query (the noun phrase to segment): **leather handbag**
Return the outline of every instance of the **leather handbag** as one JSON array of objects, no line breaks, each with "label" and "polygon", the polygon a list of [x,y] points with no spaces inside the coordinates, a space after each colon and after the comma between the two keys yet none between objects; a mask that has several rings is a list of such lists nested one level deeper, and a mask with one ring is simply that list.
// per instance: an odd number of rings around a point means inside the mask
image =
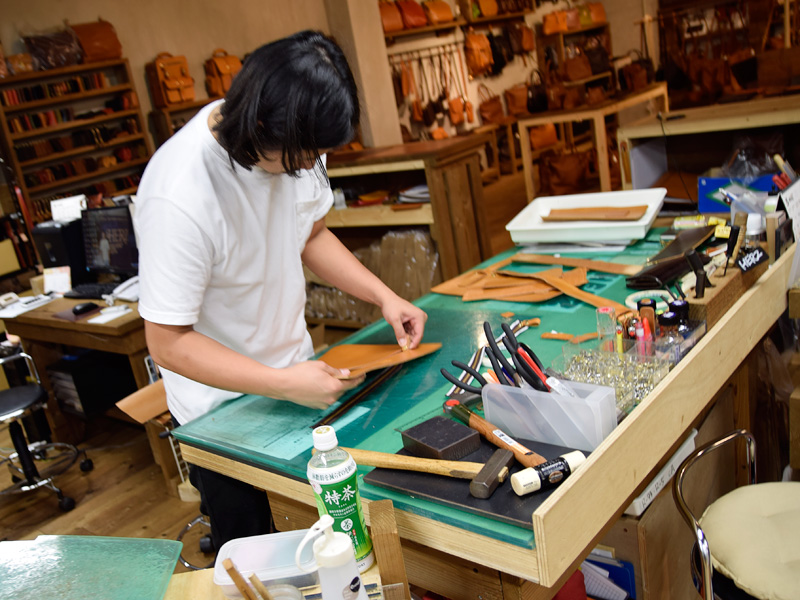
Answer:
[{"label": "leather handbag", "polygon": [[161,108],[176,104],[195,100],[194,79],[189,75],[188,64],[185,56],[173,56],[168,53],[160,53],[155,60],[145,65],[146,75],[154,106]]},{"label": "leather handbag", "polygon": [[499,12],[499,6],[497,0],[477,0],[481,15],[484,17],[491,17],[496,16]]},{"label": "leather handbag", "polygon": [[566,58],[564,62],[563,74],[565,79],[572,82],[590,78],[593,75],[591,65],[586,55],[582,52],[570,58]]},{"label": "leather handbag", "polygon": [[516,117],[527,114],[528,86],[526,83],[519,83],[503,91],[506,103],[508,114]]},{"label": "leather handbag", "polygon": [[118,59],[122,57],[122,47],[115,30],[110,22],[98,18],[98,21],[68,26],[77,38],[83,52],[83,62],[87,63]]},{"label": "leather handbag", "polygon": [[396,4],[400,11],[404,26],[407,29],[417,28],[426,26],[428,22],[425,12],[421,5],[415,0],[396,0]]},{"label": "leather handbag", "polygon": [[572,8],[565,11],[566,26],[568,31],[572,31],[580,29],[581,25],[580,20],[580,14],[578,8]]},{"label": "leather handbag", "polygon": [[493,92],[484,84],[479,84],[478,89],[479,97],[480,101],[478,111],[481,117],[483,124],[498,123],[505,117],[502,100],[499,95]]},{"label": "leather handbag", "polygon": [[470,75],[474,77],[486,74],[491,71],[494,60],[490,43],[487,35],[480,33],[476,33],[470,28],[465,36],[465,58]]},{"label": "leather handbag", "polygon": [[608,52],[605,47],[599,39],[595,37],[589,40],[583,48],[583,52],[586,56],[589,62],[592,74],[596,75],[611,71],[611,65]]},{"label": "leather handbag", "polygon": [[384,33],[390,33],[402,30],[404,27],[402,16],[400,10],[395,2],[391,0],[381,0],[379,3],[379,9]]},{"label": "leather handbag", "polygon": [[557,33],[568,32],[567,23],[567,16],[565,11],[555,11],[548,14],[544,15],[542,25],[544,35],[551,35]]},{"label": "leather handbag", "polygon": [[526,106],[529,113],[534,114],[548,110],[547,89],[540,71],[537,69],[533,69],[529,77],[529,82],[527,88],[527,99]]},{"label": "leather handbag", "polygon": [[239,58],[228,54],[224,49],[218,48],[212,53],[212,57],[206,60],[204,64],[205,74],[205,85],[208,94],[210,98],[223,96],[229,90],[234,76],[240,71],[242,64]]},{"label": "leather handbag", "polygon": [[432,25],[436,25],[453,21],[454,17],[451,7],[445,0],[425,0],[422,5],[428,21]]},{"label": "leather handbag", "polygon": [[541,191],[543,195],[566,195],[579,192],[586,188],[592,157],[591,152],[570,152],[572,153],[555,154],[541,157],[539,168],[542,187]]},{"label": "leather handbag", "polygon": [[550,123],[540,126],[532,127],[529,134],[531,146],[533,150],[539,150],[554,145],[558,142],[557,131],[555,125]]},{"label": "leather handbag", "polygon": [[592,24],[604,24],[607,22],[607,18],[603,3],[598,2],[591,2],[586,5],[588,9]]}]

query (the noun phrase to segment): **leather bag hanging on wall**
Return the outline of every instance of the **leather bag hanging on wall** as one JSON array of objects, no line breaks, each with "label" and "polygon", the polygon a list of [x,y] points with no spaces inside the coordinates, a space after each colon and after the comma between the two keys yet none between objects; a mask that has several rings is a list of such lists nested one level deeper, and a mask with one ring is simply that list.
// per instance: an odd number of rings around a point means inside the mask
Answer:
[{"label": "leather bag hanging on wall", "polygon": [[467,94],[467,80],[464,71],[464,61],[462,60],[461,49],[458,47],[458,61],[459,71],[461,78],[460,82],[461,86],[462,97],[464,105],[465,116],[467,123],[474,123],[474,110],[473,105]]},{"label": "leather bag hanging on wall", "polygon": [[499,75],[508,63],[509,59],[514,57],[509,46],[505,45],[506,40],[502,37],[493,35],[491,32],[487,34],[492,55],[493,62],[490,71],[491,75]]},{"label": "leather bag hanging on wall", "polygon": [[432,25],[436,25],[453,21],[454,17],[451,7],[445,0],[425,0],[422,5],[428,21]]},{"label": "leather bag hanging on wall", "polygon": [[219,48],[212,53],[212,57],[205,61],[204,66],[206,75],[205,80],[206,89],[209,97],[216,97],[223,96],[229,89],[234,76],[238,73],[242,66],[242,64],[238,57],[230,55],[223,49]]},{"label": "leather bag hanging on wall", "polygon": [[484,34],[476,33],[471,27],[465,35],[465,55],[467,67],[471,76],[476,77],[483,75],[491,71],[494,60],[488,37]]},{"label": "leather bag hanging on wall", "polygon": [[110,22],[98,18],[98,21],[72,25],[68,25],[75,35],[83,51],[83,63],[89,63],[122,58],[122,47],[115,30]]},{"label": "leather bag hanging on wall", "polygon": [[195,99],[194,86],[194,80],[189,74],[187,61],[185,56],[173,56],[168,53],[160,53],[154,61],[145,65],[146,74],[153,101],[153,105],[160,108],[175,104],[191,101]]},{"label": "leather bag hanging on wall", "polygon": [[479,97],[480,101],[478,111],[481,117],[483,124],[498,123],[505,117],[502,100],[499,95],[493,92],[484,84],[479,84],[478,89]]},{"label": "leather bag hanging on wall", "polygon": [[547,89],[540,71],[537,68],[531,71],[527,88],[527,99],[526,106],[528,112],[534,114],[548,110]]},{"label": "leather bag hanging on wall", "polygon": [[420,4],[414,0],[396,0],[397,7],[399,8],[405,28],[408,29],[423,27],[428,24],[427,18],[424,10]]},{"label": "leather bag hanging on wall", "polygon": [[379,5],[380,14],[384,33],[390,33],[402,30],[404,27],[402,16],[396,3],[392,0],[380,0]]}]

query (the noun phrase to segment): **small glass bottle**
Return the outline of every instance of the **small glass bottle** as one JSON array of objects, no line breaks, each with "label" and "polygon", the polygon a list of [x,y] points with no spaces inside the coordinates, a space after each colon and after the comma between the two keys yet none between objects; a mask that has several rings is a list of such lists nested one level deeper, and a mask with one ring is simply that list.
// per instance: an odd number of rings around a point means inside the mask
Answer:
[{"label": "small glass bottle", "polygon": [[757,213],[749,213],[747,218],[746,233],[744,243],[744,247],[745,251],[750,251],[762,247],[762,242],[765,238],[765,228],[762,216]]},{"label": "small glass bottle", "polygon": [[660,357],[667,359],[673,367],[679,362],[682,356],[682,350],[681,345],[684,339],[678,332],[679,320],[678,315],[672,311],[666,311],[658,316],[659,323],[661,334],[656,343],[656,354]]},{"label": "small glass bottle", "polygon": [[349,453],[338,446],[338,441],[334,428],[329,426],[321,426],[313,430],[312,434],[314,447],[317,451],[308,462],[307,477],[313,488],[320,516],[327,514],[334,519],[334,530],[347,534],[353,544],[358,570],[362,573],[374,563],[374,556],[372,545],[364,519],[358,488],[356,463]]},{"label": "small glass bottle", "polygon": [[683,299],[678,299],[669,303],[669,310],[675,313],[678,318],[678,332],[686,338],[691,331],[691,327],[689,323],[689,304],[687,300]]}]

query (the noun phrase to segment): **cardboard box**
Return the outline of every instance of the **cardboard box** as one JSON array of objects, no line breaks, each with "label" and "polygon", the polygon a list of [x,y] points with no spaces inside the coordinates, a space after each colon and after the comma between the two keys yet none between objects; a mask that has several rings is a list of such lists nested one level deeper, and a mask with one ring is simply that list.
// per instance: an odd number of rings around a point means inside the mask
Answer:
[{"label": "cardboard box", "polygon": [[10,273],[20,270],[20,266],[13,243],[10,239],[4,239],[0,244],[0,275],[4,275]]},{"label": "cardboard box", "polygon": [[731,192],[735,194],[743,188],[755,191],[770,192],[773,188],[772,174],[764,175],[759,177],[745,185],[741,182],[733,180],[721,174],[721,169],[715,168],[708,171],[698,178],[698,209],[700,213],[725,213],[730,211],[730,207],[724,200],[719,188],[729,188]]}]

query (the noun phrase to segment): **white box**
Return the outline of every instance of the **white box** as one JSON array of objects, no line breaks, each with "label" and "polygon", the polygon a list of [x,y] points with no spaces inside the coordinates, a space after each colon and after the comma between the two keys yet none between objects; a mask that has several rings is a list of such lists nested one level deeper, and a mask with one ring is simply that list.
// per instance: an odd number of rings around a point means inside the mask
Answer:
[{"label": "white box", "polygon": [[[645,237],[662,206],[666,192],[665,188],[579,194],[559,196],[538,197],[529,204],[506,225],[513,241],[518,244],[541,242],[566,242],[611,241],[640,239]],[[644,216],[636,221],[591,221],[545,222],[541,217],[548,215],[551,209],[564,209],[606,206],[621,207],[637,206],[646,204],[647,208]]]},{"label": "white box", "polygon": [[301,555],[301,564],[314,572],[307,573],[298,568],[295,562],[295,551],[308,531],[308,529],[233,539],[226,542],[218,552],[214,569],[213,581],[229,599],[242,597],[223,565],[225,559],[229,557],[237,569],[247,581],[253,572],[268,587],[275,585],[287,584],[298,588],[319,585],[316,563],[313,554],[312,544],[306,544]]},{"label": "white box", "polygon": [[482,388],[483,405],[487,420],[512,436],[590,452],[595,449],[617,425],[615,392],[613,388],[576,382],[568,382],[579,396],[575,398],[551,392],[541,392],[533,389],[489,384]]}]

